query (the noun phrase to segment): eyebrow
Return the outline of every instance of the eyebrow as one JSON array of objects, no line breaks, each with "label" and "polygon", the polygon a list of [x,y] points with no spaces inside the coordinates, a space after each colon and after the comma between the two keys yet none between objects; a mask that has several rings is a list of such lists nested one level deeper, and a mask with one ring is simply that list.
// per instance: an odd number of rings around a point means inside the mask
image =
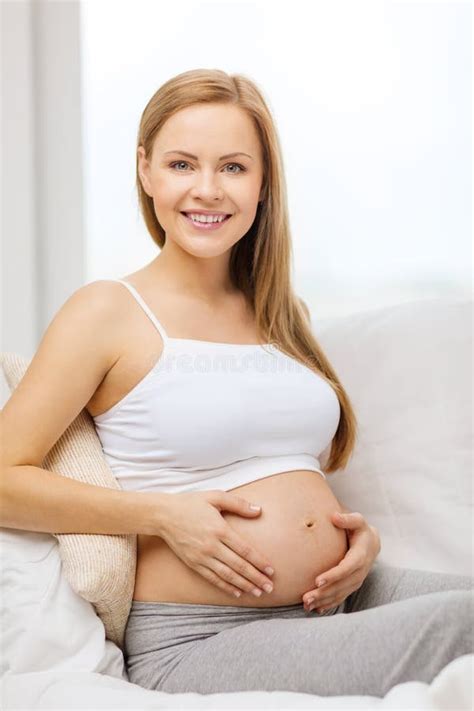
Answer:
[{"label": "eyebrow", "polygon": [[[198,161],[198,157],[185,151],[179,150],[171,150],[165,152],[164,155],[172,153],[178,153]],[[233,153],[227,154],[220,157],[219,160],[224,160],[222,159],[231,158],[240,155],[244,155],[253,160],[252,156],[246,153],[242,152],[235,152]]]}]

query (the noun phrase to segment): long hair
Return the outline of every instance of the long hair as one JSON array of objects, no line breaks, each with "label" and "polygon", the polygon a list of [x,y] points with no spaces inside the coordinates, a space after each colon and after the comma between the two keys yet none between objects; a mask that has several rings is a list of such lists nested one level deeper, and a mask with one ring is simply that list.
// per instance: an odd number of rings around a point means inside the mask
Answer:
[{"label": "long hair", "polygon": [[[241,74],[230,75],[219,69],[195,69],[175,76],[162,85],[151,98],[143,111],[138,130],[137,145],[144,148],[146,157],[151,156],[155,138],[163,125],[173,114],[189,106],[204,103],[232,104],[245,110],[254,123],[261,143],[264,169],[262,188],[262,201],[258,203],[255,219],[249,230],[232,248],[229,262],[230,278],[233,286],[242,291],[253,311],[259,335],[267,343],[272,343],[288,355],[319,374],[334,389],[340,404],[340,421],[332,441],[326,468],[328,473],[345,467],[355,445],[357,424],[354,412],[347,394],[314,335],[306,305],[295,293],[291,281],[292,245],[288,214],[286,185],[280,143],[276,127],[262,92],[253,81]],[[139,175],[137,150],[136,181],[140,209],[151,237],[161,249],[165,243],[165,233],[157,219],[152,198],[144,191]]]}]

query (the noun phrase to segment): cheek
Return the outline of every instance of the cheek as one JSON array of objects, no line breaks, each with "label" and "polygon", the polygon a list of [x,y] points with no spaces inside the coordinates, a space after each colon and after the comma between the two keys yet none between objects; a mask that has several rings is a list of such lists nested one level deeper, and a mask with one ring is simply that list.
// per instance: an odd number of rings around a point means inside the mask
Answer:
[{"label": "cheek", "polygon": [[176,181],[157,178],[153,182],[153,191],[156,203],[163,207],[169,207],[173,205],[173,201],[176,202],[186,191],[184,184],[176,184]]},{"label": "cheek", "polygon": [[224,186],[227,191],[228,196],[235,200],[236,204],[241,204],[243,208],[252,209],[254,205],[258,202],[260,190],[260,184],[256,179],[252,178],[247,180],[243,179],[240,181],[229,181],[229,184]]},{"label": "cheek", "polygon": [[155,182],[153,186],[153,202],[155,211],[157,218],[163,227],[171,225],[179,216],[177,208],[183,202],[182,191],[173,190],[169,183],[162,182]]}]

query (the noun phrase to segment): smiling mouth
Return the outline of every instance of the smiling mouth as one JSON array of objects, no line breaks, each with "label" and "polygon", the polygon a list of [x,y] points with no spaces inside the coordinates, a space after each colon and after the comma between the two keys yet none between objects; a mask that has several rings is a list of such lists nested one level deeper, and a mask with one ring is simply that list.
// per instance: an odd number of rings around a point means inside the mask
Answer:
[{"label": "smiling mouth", "polygon": [[185,213],[181,211],[180,215],[181,214],[188,223],[198,230],[211,231],[217,230],[230,220],[233,215],[227,215],[224,220],[220,221],[210,222],[202,222],[194,220]]}]

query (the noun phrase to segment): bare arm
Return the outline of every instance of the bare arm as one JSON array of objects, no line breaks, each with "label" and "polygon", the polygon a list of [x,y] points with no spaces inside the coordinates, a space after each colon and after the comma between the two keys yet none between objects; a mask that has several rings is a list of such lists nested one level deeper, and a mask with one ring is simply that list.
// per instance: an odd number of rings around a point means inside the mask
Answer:
[{"label": "bare arm", "polygon": [[85,406],[117,358],[120,322],[117,318],[117,291],[111,291],[109,282],[94,282],[76,290],[60,309],[47,329],[24,376],[0,412],[1,447],[0,474],[0,525],[9,528],[56,533],[101,533],[106,534],[147,533],[156,535],[163,506],[170,494],[145,494],[101,487],[81,482],[40,467],[47,453]]},{"label": "bare arm", "polygon": [[87,484],[36,466],[20,465],[2,470],[1,483],[1,493],[0,526],[8,528],[55,533],[126,534],[136,533],[152,535],[160,535],[161,530],[160,523],[164,516],[167,499],[171,494],[129,492]]}]

